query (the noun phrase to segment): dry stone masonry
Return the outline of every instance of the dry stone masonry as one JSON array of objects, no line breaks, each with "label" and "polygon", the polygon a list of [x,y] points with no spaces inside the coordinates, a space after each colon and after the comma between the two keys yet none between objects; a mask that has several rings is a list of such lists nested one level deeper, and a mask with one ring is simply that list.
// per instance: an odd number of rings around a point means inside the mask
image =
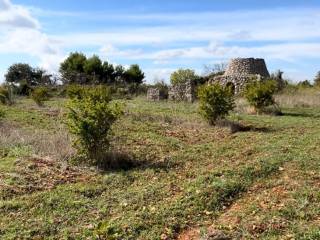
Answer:
[{"label": "dry stone masonry", "polygon": [[218,82],[223,85],[228,86],[228,85],[233,87],[236,94],[242,91],[247,83],[254,79],[262,80],[271,77],[266,66],[264,59],[246,58],[236,58],[231,60],[226,71],[223,76],[218,76],[210,80],[210,83]]},{"label": "dry stone masonry", "polygon": [[174,85],[169,88],[169,100],[178,101],[182,101],[193,102],[195,99],[195,87],[193,81],[190,80],[186,82],[186,83]]},{"label": "dry stone masonry", "polygon": [[147,99],[153,101],[159,101],[165,98],[161,95],[161,94],[159,89],[157,88],[149,88],[147,92]]}]

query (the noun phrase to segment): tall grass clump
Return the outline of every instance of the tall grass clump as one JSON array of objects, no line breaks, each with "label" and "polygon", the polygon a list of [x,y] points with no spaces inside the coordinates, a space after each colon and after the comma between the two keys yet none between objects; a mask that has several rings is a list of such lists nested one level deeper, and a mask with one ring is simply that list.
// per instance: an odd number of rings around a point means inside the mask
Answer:
[{"label": "tall grass clump", "polygon": [[266,111],[266,108],[270,106],[275,105],[275,102],[274,95],[277,89],[277,84],[276,82],[272,80],[267,80],[269,81],[255,81],[251,83],[247,84],[247,85],[244,92],[244,96],[252,107],[254,108],[257,113],[261,113]]},{"label": "tall grass clump", "polygon": [[210,125],[216,125],[217,121],[223,119],[228,115],[230,111],[234,109],[235,105],[234,94],[233,96],[232,90],[228,87],[221,86],[221,85],[216,83],[212,85],[205,85],[199,88],[198,95],[200,103],[199,107],[200,109],[200,114],[208,121]]},{"label": "tall grass clump", "polygon": [[110,142],[111,128],[113,124],[123,112],[122,107],[119,103],[111,101],[111,96],[109,88],[101,86],[97,87],[91,87],[86,89],[86,91],[81,91],[72,98],[70,100],[68,104],[67,125],[70,131],[75,137],[74,144],[80,155],[85,157],[86,162],[97,164],[106,164],[107,159],[105,159],[110,147]]}]

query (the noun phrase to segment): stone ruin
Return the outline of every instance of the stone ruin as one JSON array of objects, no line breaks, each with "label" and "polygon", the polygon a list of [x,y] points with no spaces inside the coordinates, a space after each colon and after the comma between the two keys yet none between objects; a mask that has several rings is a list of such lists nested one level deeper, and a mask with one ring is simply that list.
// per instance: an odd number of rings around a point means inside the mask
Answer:
[{"label": "stone ruin", "polygon": [[195,86],[193,82],[193,81],[190,80],[185,83],[181,84],[177,84],[170,87],[169,90],[169,100],[175,101],[179,101],[194,102],[195,98],[196,98],[195,93]]},{"label": "stone ruin", "polygon": [[147,92],[147,99],[151,101],[159,101],[165,99],[166,99],[166,97],[163,93],[162,95],[160,89],[156,88],[149,88]]},{"label": "stone ruin", "polygon": [[210,80],[209,83],[213,83],[218,82],[225,86],[231,86],[236,94],[237,94],[243,90],[246,84],[254,79],[262,80],[271,77],[266,66],[264,59],[246,58],[236,58],[231,60],[224,74],[225,75],[217,76]]}]

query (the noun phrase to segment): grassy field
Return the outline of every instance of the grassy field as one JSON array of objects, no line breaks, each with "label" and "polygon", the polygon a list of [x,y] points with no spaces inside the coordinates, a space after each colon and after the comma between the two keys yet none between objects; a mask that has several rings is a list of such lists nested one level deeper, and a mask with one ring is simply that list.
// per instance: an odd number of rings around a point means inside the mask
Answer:
[{"label": "grassy field", "polygon": [[[167,102],[147,102],[143,97],[126,101],[126,114],[114,125],[112,138],[113,152],[109,157],[120,162],[119,166],[107,171],[71,164],[70,160],[75,153],[71,145],[71,139],[63,123],[65,110],[63,98],[48,101],[45,107],[39,109],[30,99],[19,99],[15,105],[5,108],[7,114],[0,124],[0,239],[201,239],[220,232],[233,239],[320,239],[320,97],[316,95],[304,106],[303,99],[293,100],[294,96],[276,96],[282,106],[283,116],[249,115],[241,111],[232,113],[230,119],[247,127],[245,131],[232,133],[226,128],[211,127],[198,115],[197,104],[190,104]],[[242,105],[236,109],[245,109]]]}]

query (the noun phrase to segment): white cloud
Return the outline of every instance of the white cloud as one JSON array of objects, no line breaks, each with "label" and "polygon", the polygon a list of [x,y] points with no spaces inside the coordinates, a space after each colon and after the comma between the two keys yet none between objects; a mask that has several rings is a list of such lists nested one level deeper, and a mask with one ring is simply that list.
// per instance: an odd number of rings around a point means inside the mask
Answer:
[{"label": "white cloud", "polygon": [[16,5],[12,4],[9,0],[0,0],[0,26],[4,26],[6,27],[8,26],[18,28],[22,27],[23,28],[39,28],[40,26],[39,22],[34,18],[33,18],[28,10],[21,6]]}]

